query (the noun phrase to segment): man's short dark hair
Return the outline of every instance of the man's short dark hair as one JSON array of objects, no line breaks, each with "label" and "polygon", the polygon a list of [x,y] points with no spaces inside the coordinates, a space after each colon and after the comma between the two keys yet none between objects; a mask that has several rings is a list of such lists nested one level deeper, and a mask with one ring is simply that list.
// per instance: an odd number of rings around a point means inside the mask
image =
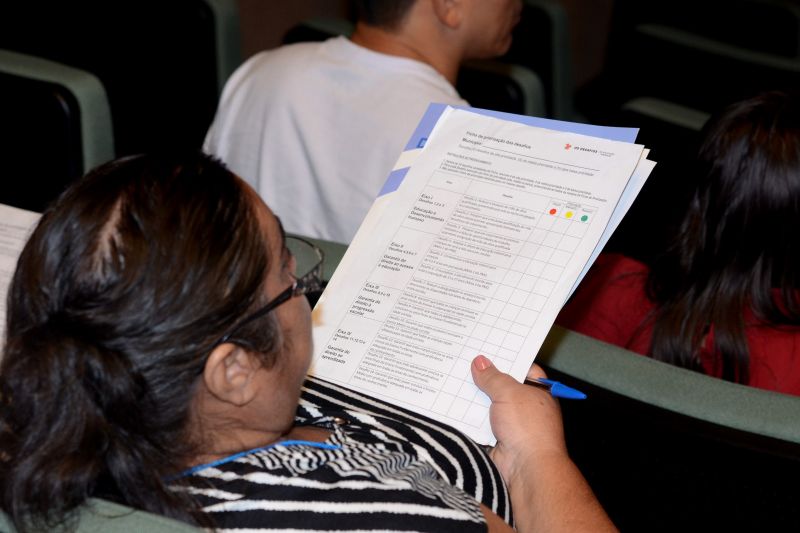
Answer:
[{"label": "man's short dark hair", "polygon": [[358,20],[370,25],[388,29],[393,29],[397,28],[416,0],[353,0],[358,18]]}]

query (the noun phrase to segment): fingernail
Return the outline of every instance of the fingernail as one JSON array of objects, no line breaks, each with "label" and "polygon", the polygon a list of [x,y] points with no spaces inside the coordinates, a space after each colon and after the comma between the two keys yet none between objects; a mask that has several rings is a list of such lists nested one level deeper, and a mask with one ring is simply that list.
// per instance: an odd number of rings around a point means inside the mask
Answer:
[{"label": "fingernail", "polygon": [[480,372],[492,366],[491,362],[488,358],[483,355],[477,355],[473,361],[473,363]]}]

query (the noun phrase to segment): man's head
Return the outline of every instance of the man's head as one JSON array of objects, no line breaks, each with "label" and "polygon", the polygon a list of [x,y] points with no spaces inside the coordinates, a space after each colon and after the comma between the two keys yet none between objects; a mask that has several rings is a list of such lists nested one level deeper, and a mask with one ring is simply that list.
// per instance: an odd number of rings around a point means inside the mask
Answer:
[{"label": "man's head", "polygon": [[367,25],[391,32],[403,32],[406,21],[411,25],[420,25],[419,17],[427,18],[434,16],[438,23],[451,30],[452,38],[459,38],[465,42],[466,58],[478,58],[495,57],[506,52],[511,42],[511,32],[518,21],[521,10],[521,0],[354,0],[360,22]]},{"label": "man's head", "polygon": [[408,57],[427,62],[454,84],[460,63],[468,59],[492,58],[504,54],[511,45],[511,34],[520,17],[522,5],[521,0],[354,0],[359,9],[359,20],[351,39],[358,44],[382,53]]}]

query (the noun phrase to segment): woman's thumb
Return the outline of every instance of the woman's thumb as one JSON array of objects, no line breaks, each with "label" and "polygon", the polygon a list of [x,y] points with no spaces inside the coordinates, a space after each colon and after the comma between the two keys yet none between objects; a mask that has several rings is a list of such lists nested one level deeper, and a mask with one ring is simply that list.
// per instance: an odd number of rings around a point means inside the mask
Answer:
[{"label": "woman's thumb", "polygon": [[513,378],[497,369],[488,358],[483,355],[479,355],[474,358],[471,366],[471,370],[474,384],[493,400],[495,400],[497,394],[507,386],[509,380],[514,383],[518,383]]}]

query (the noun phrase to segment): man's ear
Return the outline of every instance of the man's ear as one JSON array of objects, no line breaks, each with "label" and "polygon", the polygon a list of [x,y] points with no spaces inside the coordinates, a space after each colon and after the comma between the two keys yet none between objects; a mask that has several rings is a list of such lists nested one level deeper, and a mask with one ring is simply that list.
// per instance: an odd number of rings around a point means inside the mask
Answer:
[{"label": "man's ear", "polygon": [[464,0],[430,0],[432,5],[433,10],[442,25],[455,30],[461,25],[463,18]]},{"label": "man's ear", "polygon": [[205,364],[203,375],[204,382],[209,392],[219,400],[238,406],[245,405],[256,395],[255,376],[261,366],[261,362],[252,354],[243,348],[233,343],[224,343],[213,349]]}]

